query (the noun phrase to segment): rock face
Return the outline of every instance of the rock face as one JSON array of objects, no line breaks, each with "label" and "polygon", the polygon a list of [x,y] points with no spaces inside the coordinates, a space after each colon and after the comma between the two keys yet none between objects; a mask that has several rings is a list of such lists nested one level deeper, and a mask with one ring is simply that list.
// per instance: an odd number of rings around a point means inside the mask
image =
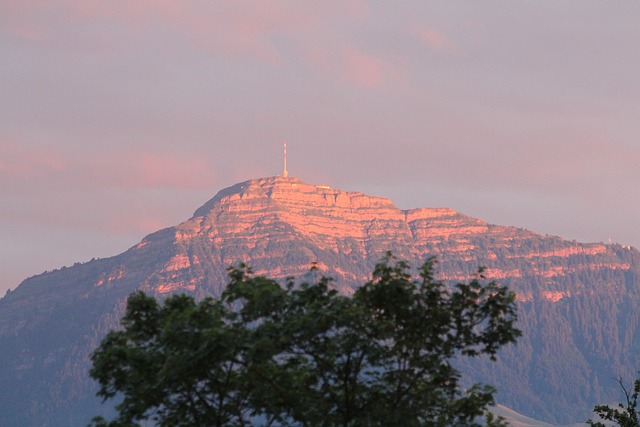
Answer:
[{"label": "rock face", "polygon": [[272,177],[244,182],[221,191],[182,224],[153,233],[123,254],[38,275],[28,279],[0,301],[0,425],[85,425],[92,416],[107,411],[94,396],[96,387],[88,378],[89,356],[107,330],[117,327],[129,293],[138,289],[159,296],[185,292],[201,297],[219,294],[226,284],[226,267],[245,261],[258,274],[276,278],[305,275],[313,261],[346,293],[368,279],[374,265],[388,249],[418,267],[430,255],[437,255],[441,280],[467,280],[483,265],[487,277],[509,285],[517,293],[520,309],[520,326],[524,334],[517,345],[504,350],[496,364],[479,359],[461,366],[472,380],[491,383],[499,389],[498,401],[524,414],[552,422],[582,422],[589,416],[593,403],[619,400],[616,375],[632,379],[639,365],[640,254],[636,249],[614,245],[575,243],[512,227],[492,225],[445,208],[398,210],[389,199],[307,184],[295,178]]}]

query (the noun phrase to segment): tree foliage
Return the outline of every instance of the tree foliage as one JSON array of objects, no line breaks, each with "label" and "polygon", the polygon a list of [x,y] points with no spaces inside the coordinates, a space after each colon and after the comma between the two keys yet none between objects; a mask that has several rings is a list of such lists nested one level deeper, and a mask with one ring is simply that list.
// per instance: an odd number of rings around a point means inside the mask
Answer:
[{"label": "tree foliage", "polygon": [[[94,425],[130,426],[147,419],[160,426],[228,426],[232,425],[315,426],[426,426],[475,425],[493,402],[494,389],[481,383],[462,391],[460,374],[453,365],[455,358],[488,355],[492,360],[500,347],[516,340],[520,333],[515,327],[516,313],[513,293],[494,282],[486,283],[480,273],[471,282],[448,286],[433,278],[434,259],[427,260],[413,279],[408,265],[389,254],[374,269],[372,280],[357,289],[351,297],[339,294],[325,276],[296,286],[292,278],[283,286],[270,279],[253,275],[245,265],[229,269],[230,282],[220,299],[206,298],[199,302],[188,296],[176,295],[161,303],[139,292],[130,296],[121,331],[111,331],[94,353],[91,374],[100,384],[98,395],[106,399],[123,398],[116,407],[119,416],[111,422],[95,418]],[[489,425],[501,424],[488,415]]]},{"label": "tree foliage", "polygon": [[617,404],[617,407],[611,407],[607,405],[598,405],[594,407],[595,414],[602,420],[608,422],[606,424],[600,421],[587,420],[587,424],[596,427],[605,427],[613,425],[617,425],[621,427],[640,427],[638,407],[638,399],[640,395],[640,379],[636,379],[632,391],[627,389],[620,378],[618,382],[624,393],[626,402]]}]

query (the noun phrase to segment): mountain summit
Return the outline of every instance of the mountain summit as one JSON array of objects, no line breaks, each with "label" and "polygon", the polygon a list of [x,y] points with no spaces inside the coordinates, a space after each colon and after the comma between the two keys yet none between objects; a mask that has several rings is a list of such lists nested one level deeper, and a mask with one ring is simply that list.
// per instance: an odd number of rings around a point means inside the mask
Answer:
[{"label": "mountain summit", "polygon": [[276,278],[301,277],[314,262],[323,273],[334,278],[339,290],[348,293],[368,279],[374,266],[388,249],[416,266],[432,255],[437,255],[439,276],[443,280],[467,280],[483,265],[487,278],[501,281],[517,293],[520,309],[520,326],[524,334],[517,345],[504,350],[495,365],[481,359],[462,367],[472,379],[496,385],[500,402],[525,414],[553,422],[580,422],[588,417],[594,402],[616,401],[618,391],[614,376],[632,378],[639,364],[640,253],[633,248],[597,243],[586,244],[545,236],[514,227],[493,225],[446,208],[399,209],[388,199],[306,183],[293,177],[272,177],[246,181],[223,190],[195,211],[192,217],[181,224],[152,233],[124,253],[31,277],[0,301],[0,425],[85,425],[91,417],[105,410],[95,396],[96,386],[88,379],[89,355],[107,331],[117,327],[129,294],[137,289],[158,296],[184,292],[198,296],[219,295],[226,283],[226,268],[244,261],[258,274]]}]

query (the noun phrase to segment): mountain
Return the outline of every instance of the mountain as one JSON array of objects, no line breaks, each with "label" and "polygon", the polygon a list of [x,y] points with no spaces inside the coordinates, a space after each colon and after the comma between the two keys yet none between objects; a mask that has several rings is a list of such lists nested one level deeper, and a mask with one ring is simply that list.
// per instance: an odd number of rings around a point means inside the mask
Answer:
[{"label": "mountain", "polygon": [[[527,417],[501,405],[497,405],[494,407],[490,408],[490,410],[494,415],[503,417],[508,422],[509,426],[514,427],[554,427],[550,424]],[[584,424],[580,426],[584,427]],[[579,427],[577,425],[573,427]]]},{"label": "mountain", "polygon": [[0,300],[0,425],[17,426],[85,425],[92,416],[110,411],[94,397],[96,386],[88,379],[89,355],[107,331],[117,327],[129,294],[136,289],[161,297],[184,291],[198,297],[220,294],[226,283],[226,267],[245,261],[258,274],[276,278],[305,275],[313,261],[326,274],[335,278],[341,291],[347,293],[368,279],[375,264],[388,249],[417,267],[430,255],[436,255],[441,280],[468,280],[482,265],[486,276],[509,286],[517,293],[522,336],[517,345],[502,350],[496,363],[481,359],[460,366],[471,379],[496,385],[498,402],[519,412],[550,423],[582,422],[589,417],[594,403],[620,400],[616,376],[633,379],[639,363],[640,254],[635,248],[597,243],[577,243],[517,228],[490,224],[445,208],[399,209],[388,199],[307,184],[296,178],[273,177],[247,181],[223,190],[197,210],[189,220],[146,236],[140,243],[119,255],[32,276]]}]

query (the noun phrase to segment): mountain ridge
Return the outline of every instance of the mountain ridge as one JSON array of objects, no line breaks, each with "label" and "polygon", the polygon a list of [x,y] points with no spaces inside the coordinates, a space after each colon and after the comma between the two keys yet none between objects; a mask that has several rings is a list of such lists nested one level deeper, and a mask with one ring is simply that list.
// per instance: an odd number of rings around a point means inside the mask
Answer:
[{"label": "mountain ridge", "polygon": [[517,292],[523,336],[517,346],[505,349],[496,365],[480,359],[462,367],[474,380],[496,384],[500,403],[545,421],[569,423],[589,413],[594,402],[614,401],[618,384],[603,384],[613,375],[633,375],[638,364],[640,328],[639,314],[640,254],[636,249],[598,243],[576,243],[510,226],[494,225],[447,208],[419,208],[400,211],[389,199],[304,183],[297,178],[271,177],[249,180],[221,190],[184,222],[150,234],[121,254],[34,276],[0,299],[0,378],[9,379],[0,383],[0,424],[33,425],[65,425],[62,421],[71,410],[78,413],[77,425],[85,425],[89,416],[105,410],[94,396],[96,386],[87,379],[88,357],[106,331],[117,327],[129,293],[139,289],[160,297],[183,291],[199,297],[220,294],[226,283],[226,268],[244,261],[258,274],[280,279],[290,276],[302,277],[315,261],[321,272],[333,277],[340,291],[348,293],[368,279],[374,266],[388,250],[417,267],[430,255],[438,256],[438,278],[449,281],[468,280],[483,265],[487,279],[497,279]]}]

